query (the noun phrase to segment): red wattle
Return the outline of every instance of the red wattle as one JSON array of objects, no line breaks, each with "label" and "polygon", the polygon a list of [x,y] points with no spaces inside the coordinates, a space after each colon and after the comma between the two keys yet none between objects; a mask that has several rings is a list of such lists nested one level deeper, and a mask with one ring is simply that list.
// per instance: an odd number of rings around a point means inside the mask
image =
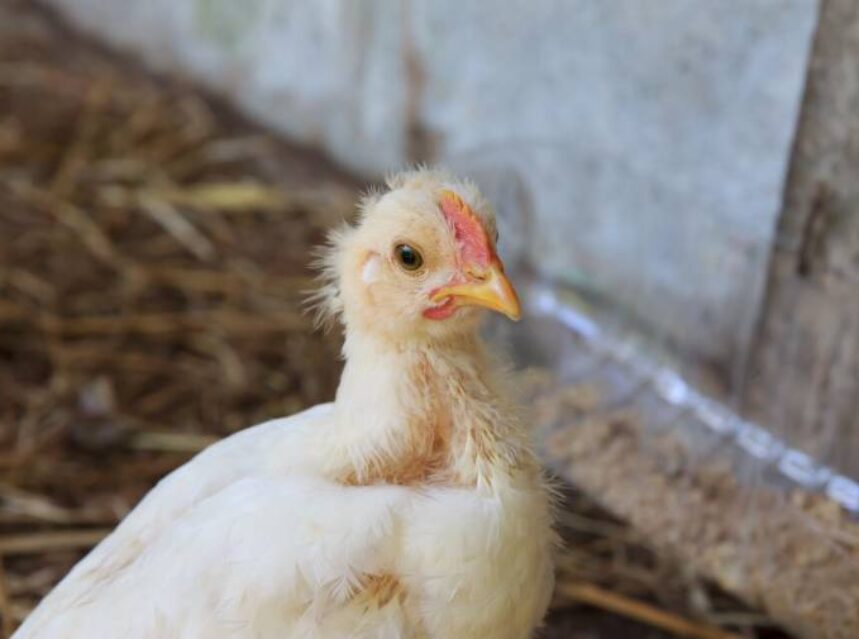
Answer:
[{"label": "red wattle", "polygon": [[440,320],[449,318],[458,308],[453,297],[448,297],[442,304],[427,309],[423,311],[423,316],[429,319]]}]

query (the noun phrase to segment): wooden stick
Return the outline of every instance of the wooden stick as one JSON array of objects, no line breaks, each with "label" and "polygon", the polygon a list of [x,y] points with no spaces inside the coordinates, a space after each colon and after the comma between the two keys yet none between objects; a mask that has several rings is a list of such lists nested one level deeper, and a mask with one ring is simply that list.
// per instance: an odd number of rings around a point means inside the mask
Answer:
[{"label": "wooden stick", "polygon": [[2,635],[5,639],[11,637],[15,624],[14,615],[7,582],[3,557],[0,555],[0,615],[2,615],[2,624],[0,624],[0,628],[2,628]]},{"label": "wooden stick", "polygon": [[644,624],[690,639],[743,639],[737,635],[710,625],[688,620],[650,605],[604,589],[592,584],[575,582],[567,582],[557,584],[557,591],[565,598],[586,604],[624,616]]},{"label": "wooden stick", "polygon": [[14,535],[0,537],[0,556],[9,555],[35,554],[42,552],[55,550],[84,549],[94,546],[110,533],[112,529],[94,529],[92,530],[80,530]]}]

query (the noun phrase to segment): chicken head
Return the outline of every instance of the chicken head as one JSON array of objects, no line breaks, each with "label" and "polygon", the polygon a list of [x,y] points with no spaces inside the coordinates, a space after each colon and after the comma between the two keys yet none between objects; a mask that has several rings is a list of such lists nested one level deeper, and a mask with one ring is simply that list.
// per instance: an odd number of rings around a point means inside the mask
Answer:
[{"label": "chicken head", "polygon": [[322,260],[325,284],[319,298],[327,315],[340,315],[349,329],[380,334],[393,338],[442,338],[475,329],[480,308],[501,312],[514,320],[520,317],[520,304],[496,251],[497,234],[494,212],[473,183],[453,179],[444,172],[420,169],[389,178],[386,192],[371,194],[362,201],[358,223],[334,232]]}]

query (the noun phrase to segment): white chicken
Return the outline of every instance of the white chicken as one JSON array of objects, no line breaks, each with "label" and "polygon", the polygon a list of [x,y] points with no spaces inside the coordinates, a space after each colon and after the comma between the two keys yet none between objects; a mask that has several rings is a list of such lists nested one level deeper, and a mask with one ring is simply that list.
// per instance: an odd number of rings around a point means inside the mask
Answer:
[{"label": "white chicken", "polygon": [[334,233],[322,259],[324,285],[317,300],[324,316],[343,320],[346,365],[334,402],[250,428],[210,447],[160,482],[107,538],[78,564],[23,624],[13,639],[527,639],[542,619],[552,591],[554,534],[548,493],[526,431],[477,332],[480,306],[518,318],[520,305],[496,254],[493,211],[474,186],[438,171],[416,170],[391,178],[387,191],[362,201],[359,222]]}]

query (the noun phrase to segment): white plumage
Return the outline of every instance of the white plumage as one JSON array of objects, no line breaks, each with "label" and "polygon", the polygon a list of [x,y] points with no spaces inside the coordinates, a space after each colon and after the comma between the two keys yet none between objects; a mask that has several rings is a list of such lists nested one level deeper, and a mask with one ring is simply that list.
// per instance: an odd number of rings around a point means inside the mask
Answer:
[{"label": "white plumage", "polygon": [[[476,304],[515,314],[519,308],[494,252],[494,217],[474,187],[437,172],[417,171],[392,179],[390,192],[366,200],[360,225],[337,233],[324,264],[328,284],[320,301],[346,323],[346,365],[335,402],[245,430],[213,446],[161,481],[106,540],[81,561],[25,622],[14,639],[527,639],[543,616],[552,590],[552,521],[546,490],[529,442],[495,368],[475,332]],[[403,243],[421,253],[420,269],[404,268]]]}]

